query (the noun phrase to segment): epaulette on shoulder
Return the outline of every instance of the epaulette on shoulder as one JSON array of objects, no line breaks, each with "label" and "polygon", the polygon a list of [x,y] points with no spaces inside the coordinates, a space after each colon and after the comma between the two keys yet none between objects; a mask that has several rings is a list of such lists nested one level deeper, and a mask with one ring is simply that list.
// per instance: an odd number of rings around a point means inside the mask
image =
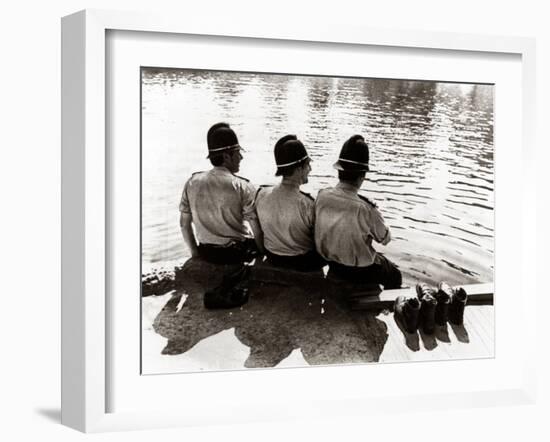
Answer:
[{"label": "epaulette on shoulder", "polygon": [[308,198],[313,201],[314,199],[311,194],[307,193],[308,192],[304,192],[300,190],[301,191],[299,192]]},{"label": "epaulette on shoulder", "polygon": [[273,187],[272,185],[260,185],[256,191],[255,198],[256,200],[261,190],[266,188]]},{"label": "epaulette on shoulder", "polygon": [[199,179],[199,177],[200,175],[205,173],[205,171],[199,171],[192,173],[188,180],[186,181],[189,183],[193,182],[195,179]]},{"label": "epaulette on shoulder", "polygon": [[241,176],[234,174],[233,174],[234,176],[247,182],[250,182],[250,180]]},{"label": "epaulette on shoulder", "polygon": [[373,207],[376,208],[378,207],[377,204],[366,197],[358,194],[358,196],[359,198],[367,203]]},{"label": "epaulette on shoulder", "polygon": [[256,192],[254,196],[254,200],[256,200],[259,194],[262,189],[262,186],[260,186],[256,191]]}]

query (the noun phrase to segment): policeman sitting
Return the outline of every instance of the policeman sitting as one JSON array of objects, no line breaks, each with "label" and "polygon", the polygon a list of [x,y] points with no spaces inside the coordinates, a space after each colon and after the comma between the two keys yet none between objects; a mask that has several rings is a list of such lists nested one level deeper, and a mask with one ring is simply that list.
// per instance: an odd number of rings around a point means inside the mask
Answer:
[{"label": "policeman sitting", "polygon": [[385,289],[400,288],[402,280],[402,274],[395,265],[381,254],[375,251],[372,245],[373,240],[384,245],[391,241],[391,233],[376,205],[358,193],[369,167],[369,148],[363,137],[355,134],[343,144],[338,160],[333,167],[338,170],[339,183],[334,187],[321,190],[317,197],[315,207],[315,243],[318,251],[329,263],[329,275],[355,282],[382,284]]},{"label": "policeman sitting", "polygon": [[[247,179],[235,175],[242,159],[241,150],[236,134],[227,123],[217,123],[210,128],[207,134],[208,156],[214,168],[208,171],[194,173],[184,186],[180,204],[180,226],[184,240],[193,257],[199,256],[209,262],[220,264],[235,264],[250,260],[255,251],[263,251],[262,232],[258,222],[254,204],[255,188]],[[253,238],[249,229],[245,222],[251,227]]]},{"label": "policeman sitting", "polygon": [[320,270],[325,263],[315,250],[313,234],[314,222],[314,199],[308,194],[300,191],[300,186],[308,182],[308,176],[311,170],[310,159],[302,142],[294,135],[286,135],[275,144],[274,154],[277,167],[276,176],[282,176],[281,183],[275,186],[262,186],[258,191],[256,198],[256,208],[260,224],[264,234],[264,244],[269,261],[275,265],[301,271],[309,271]]}]

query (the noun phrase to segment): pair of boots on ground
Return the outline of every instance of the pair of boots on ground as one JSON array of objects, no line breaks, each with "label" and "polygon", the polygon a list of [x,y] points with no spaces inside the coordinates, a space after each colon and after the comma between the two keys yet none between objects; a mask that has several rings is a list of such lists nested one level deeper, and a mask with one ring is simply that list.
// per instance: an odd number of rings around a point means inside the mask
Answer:
[{"label": "pair of boots on ground", "polygon": [[464,310],[467,300],[467,292],[461,287],[452,289],[446,282],[441,282],[436,291],[424,283],[416,285],[417,298],[408,298],[405,296],[400,296],[395,300],[394,309],[394,313],[396,317],[404,326],[408,333],[414,333],[420,327],[425,334],[434,334],[436,324],[442,326],[448,321],[456,325],[463,325]]}]

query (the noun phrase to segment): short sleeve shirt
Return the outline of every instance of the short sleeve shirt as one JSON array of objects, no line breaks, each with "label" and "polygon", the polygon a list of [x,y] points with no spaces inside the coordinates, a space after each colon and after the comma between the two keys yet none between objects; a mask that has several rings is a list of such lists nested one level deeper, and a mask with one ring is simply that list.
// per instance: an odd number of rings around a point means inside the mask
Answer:
[{"label": "short sleeve shirt", "polygon": [[366,267],[372,265],[375,260],[376,252],[372,246],[372,240],[385,245],[391,240],[391,234],[379,210],[373,203],[358,195],[352,186],[341,182],[336,187],[321,190],[317,197],[315,207],[315,242],[317,250],[325,259],[348,266],[359,267]]},{"label": "short sleeve shirt", "polygon": [[224,167],[215,167],[209,171],[196,173],[186,182],[182,194],[179,207],[180,212],[191,215],[197,239],[200,244],[228,245],[236,241],[241,241],[252,236],[248,227],[244,222],[257,218],[254,201],[256,189],[248,180],[233,174]]},{"label": "short sleeve shirt", "polygon": [[273,254],[284,256],[294,256],[307,253],[315,248],[313,236],[315,209],[313,198],[307,194],[300,192],[299,188],[282,183],[276,186],[262,187],[258,190],[256,201],[256,208],[258,217],[264,236],[264,247]]}]

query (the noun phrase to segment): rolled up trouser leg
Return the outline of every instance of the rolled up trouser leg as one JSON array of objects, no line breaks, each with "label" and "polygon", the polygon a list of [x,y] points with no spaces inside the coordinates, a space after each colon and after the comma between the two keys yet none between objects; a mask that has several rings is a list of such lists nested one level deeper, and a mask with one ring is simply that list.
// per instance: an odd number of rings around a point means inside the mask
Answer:
[{"label": "rolled up trouser leg", "polygon": [[377,253],[375,262],[375,266],[380,267],[376,270],[378,270],[380,282],[384,287],[384,289],[393,289],[400,288],[402,284],[402,275],[400,271],[394,263],[393,263],[383,255],[379,253]]}]

